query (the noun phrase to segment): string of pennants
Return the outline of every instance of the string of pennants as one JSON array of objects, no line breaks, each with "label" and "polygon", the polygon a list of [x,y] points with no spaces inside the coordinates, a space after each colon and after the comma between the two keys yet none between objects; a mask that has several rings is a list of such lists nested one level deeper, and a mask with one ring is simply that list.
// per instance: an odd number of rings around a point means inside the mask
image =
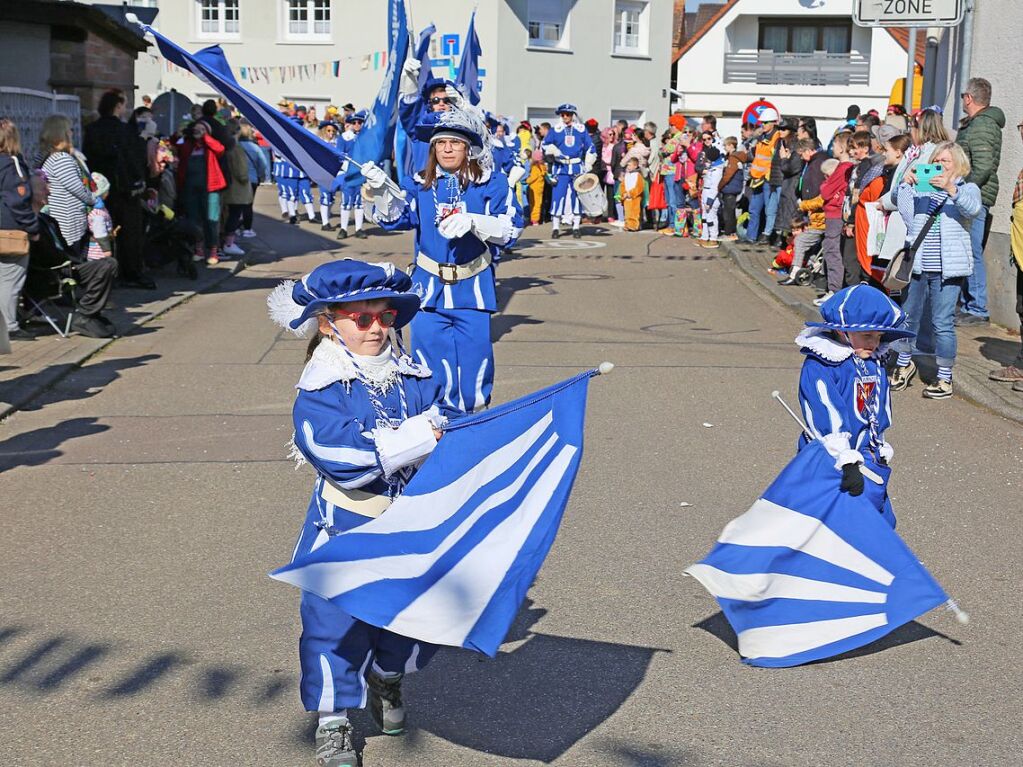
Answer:
[{"label": "string of pennants", "polygon": [[[238,70],[239,80],[251,83],[264,83],[313,80],[330,77],[341,78],[342,62],[358,62],[360,71],[371,70],[376,71],[387,66],[388,51],[384,50],[356,57],[349,57],[311,64],[303,64],[268,66],[241,66]],[[190,74],[189,70],[179,67],[165,59],[164,62],[167,72],[178,71]]]}]

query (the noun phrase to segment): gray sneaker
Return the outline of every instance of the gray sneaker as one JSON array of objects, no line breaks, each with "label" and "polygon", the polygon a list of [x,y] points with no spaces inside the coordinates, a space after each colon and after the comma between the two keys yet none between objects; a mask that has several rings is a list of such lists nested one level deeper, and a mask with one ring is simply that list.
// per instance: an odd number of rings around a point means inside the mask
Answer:
[{"label": "gray sneaker", "polygon": [[914,362],[910,361],[909,365],[903,366],[897,366],[890,377],[890,389],[894,391],[901,391],[906,389],[910,384],[910,382],[917,372],[917,368]]},{"label": "gray sneaker", "polygon": [[375,722],[382,732],[387,735],[399,735],[403,733],[405,722],[405,715],[401,693],[401,682],[403,675],[399,675],[389,678],[384,678],[371,671],[367,676],[367,681],[369,689],[369,710]]},{"label": "gray sneaker", "polygon": [[353,742],[353,729],[347,718],[332,721],[317,728],[316,733],[316,759],[318,767],[358,767],[358,759]]}]

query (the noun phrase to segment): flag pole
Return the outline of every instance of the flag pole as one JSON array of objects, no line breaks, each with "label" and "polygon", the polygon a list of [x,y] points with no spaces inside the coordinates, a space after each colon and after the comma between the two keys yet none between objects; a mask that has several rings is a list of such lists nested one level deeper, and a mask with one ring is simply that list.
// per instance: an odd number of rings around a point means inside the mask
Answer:
[{"label": "flag pole", "polygon": [[[397,195],[404,197],[405,195],[404,190],[391,179],[387,177],[386,182],[386,186]],[[345,160],[359,168],[361,170],[364,165],[356,161],[349,155],[344,155]]]},{"label": "flag pole", "polygon": [[414,22],[411,11],[411,0],[403,0],[405,8],[409,31],[409,41],[408,39],[409,54],[413,56],[415,55],[415,47],[412,40],[413,36],[413,30],[415,30]]},{"label": "flag pole", "polygon": [[787,404],[782,398],[779,391],[773,391],[771,396],[777,400],[788,413],[800,426],[802,430],[809,440],[813,441],[815,438],[805,423]]}]

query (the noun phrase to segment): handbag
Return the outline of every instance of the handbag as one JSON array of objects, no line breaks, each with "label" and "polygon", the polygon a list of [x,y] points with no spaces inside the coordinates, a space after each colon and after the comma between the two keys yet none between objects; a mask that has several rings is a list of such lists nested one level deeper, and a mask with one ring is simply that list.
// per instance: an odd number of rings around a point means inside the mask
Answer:
[{"label": "handbag", "polygon": [[657,180],[650,183],[649,200],[647,208],[653,210],[663,210],[667,208],[665,189],[663,181]]},{"label": "handbag", "polygon": [[4,256],[23,257],[29,254],[29,238],[26,232],[19,230],[0,230],[0,256]]},{"label": "handbag", "polygon": [[885,271],[882,283],[888,291],[901,290],[910,284],[916,254],[933,225],[940,215],[941,211],[948,199],[947,195],[940,202],[933,213],[931,213],[911,246],[905,246],[892,258]]}]

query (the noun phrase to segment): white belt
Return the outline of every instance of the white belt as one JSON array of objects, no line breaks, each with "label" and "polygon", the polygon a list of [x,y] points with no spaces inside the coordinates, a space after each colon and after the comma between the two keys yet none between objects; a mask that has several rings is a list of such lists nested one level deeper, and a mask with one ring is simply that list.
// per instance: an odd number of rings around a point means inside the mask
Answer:
[{"label": "white belt", "polygon": [[492,257],[490,251],[486,250],[477,258],[465,264],[441,263],[421,253],[416,256],[416,265],[433,275],[439,277],[442,284],[452,285],[475,276],[483,272],[491,265]]},{"label": "white belt", "polygon": [[345,489],[324,478],[319,495],[326,501],[345,510],[367,517],[376,518],[382,515],[392,503],[392,499],[387,496],[374,494],[356,489]]}]

